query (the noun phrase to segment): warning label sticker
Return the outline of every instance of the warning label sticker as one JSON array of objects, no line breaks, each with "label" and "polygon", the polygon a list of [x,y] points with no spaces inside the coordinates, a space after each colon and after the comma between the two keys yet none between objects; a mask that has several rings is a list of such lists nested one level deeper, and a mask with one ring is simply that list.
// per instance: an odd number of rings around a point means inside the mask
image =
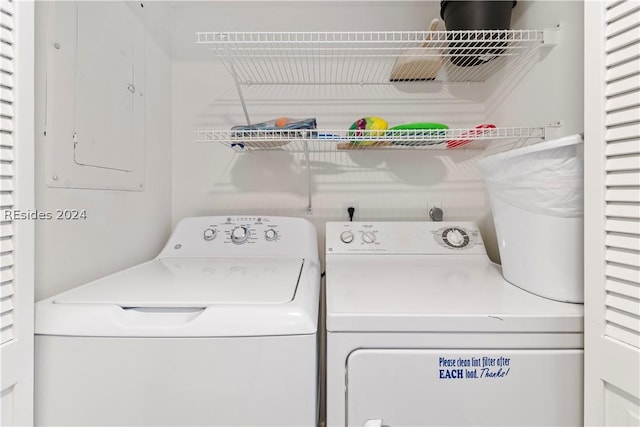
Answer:
[{"label": "warning label sticker", "polygon": [[438,378],[442,380],[457,379],[500,379],[508,376],[510,372],[512,362],[511,358],[502,356],[495,357],[491,356],[465,357],[451,358],[440,356],[438,366]]}]

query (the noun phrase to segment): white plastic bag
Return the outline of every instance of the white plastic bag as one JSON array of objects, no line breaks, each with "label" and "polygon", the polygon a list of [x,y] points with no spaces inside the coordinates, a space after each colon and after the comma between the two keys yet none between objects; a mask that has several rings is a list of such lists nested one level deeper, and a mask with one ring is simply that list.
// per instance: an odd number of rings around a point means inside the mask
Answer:
[{"label": "white plastic bag", "polygon": [[502,201],[530,212],[561,217],[583,217],[583,139],[580,134],[552,140],[498,154],[488,156],[478,160],[477,165],[485,181],[490,196],[501,199]]}]

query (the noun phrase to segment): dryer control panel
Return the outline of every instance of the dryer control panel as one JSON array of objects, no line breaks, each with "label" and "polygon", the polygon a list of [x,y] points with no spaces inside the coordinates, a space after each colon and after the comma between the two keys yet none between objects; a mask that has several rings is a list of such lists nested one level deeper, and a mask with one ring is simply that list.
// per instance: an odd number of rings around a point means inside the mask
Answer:
[{"label": "dryer control panel", "polygon": [[473,254],[486,254],[480,231],[475,223],[468,222],[328,222],[326,228],[326,254],[336,253],[345,254],[377,254],[442,254],[451,255],[456,253]]}]

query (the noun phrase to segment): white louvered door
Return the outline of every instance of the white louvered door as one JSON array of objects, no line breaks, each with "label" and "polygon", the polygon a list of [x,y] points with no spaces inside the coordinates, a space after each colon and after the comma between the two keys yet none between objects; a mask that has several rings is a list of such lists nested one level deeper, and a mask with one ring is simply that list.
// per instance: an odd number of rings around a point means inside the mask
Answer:
[{"label": "white louvered door", "polygon": [[585,425],[602,426],[640,426],[640,2],[636,0],[618,0],[614,1],[585,3]]},{"label": "white louvered door", "polygon": [[33,319],[34,307],[33,254],[34,250],[33,233],[33,220],[15,218],[17,211],[28,212],[33,210],[34,140],[33,93],[34,61],[34,20],[33,3],[29,1],[0,0],[0,207],[2,215],[0,221],[0,336],[1,384],[0,426],[33,425]]}]

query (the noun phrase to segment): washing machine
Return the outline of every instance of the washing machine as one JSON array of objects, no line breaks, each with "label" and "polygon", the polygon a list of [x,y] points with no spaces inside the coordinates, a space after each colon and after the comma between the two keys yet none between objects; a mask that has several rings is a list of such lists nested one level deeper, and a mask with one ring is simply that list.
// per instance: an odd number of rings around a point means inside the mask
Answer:
[{"label": "washing machine", "polygon": [[36,304],[35,420],[37,425],[161,425],[184,426],[196,425],[253,426],[316,426],[318,413],[318,327],[320,274],[316,230],[307,220],[295,218],[258,216],[190,217],[179,222],[163,250],[155,259],[49,298]]},{"label": "washing machine", "polygon": [[579,426],[583,424],[583,305],[557,302],[534,295],[505,281],[499,266],[489,261],[477,224],[468,222],[330,222],[326,229],[327,425],[332,426]]}]

